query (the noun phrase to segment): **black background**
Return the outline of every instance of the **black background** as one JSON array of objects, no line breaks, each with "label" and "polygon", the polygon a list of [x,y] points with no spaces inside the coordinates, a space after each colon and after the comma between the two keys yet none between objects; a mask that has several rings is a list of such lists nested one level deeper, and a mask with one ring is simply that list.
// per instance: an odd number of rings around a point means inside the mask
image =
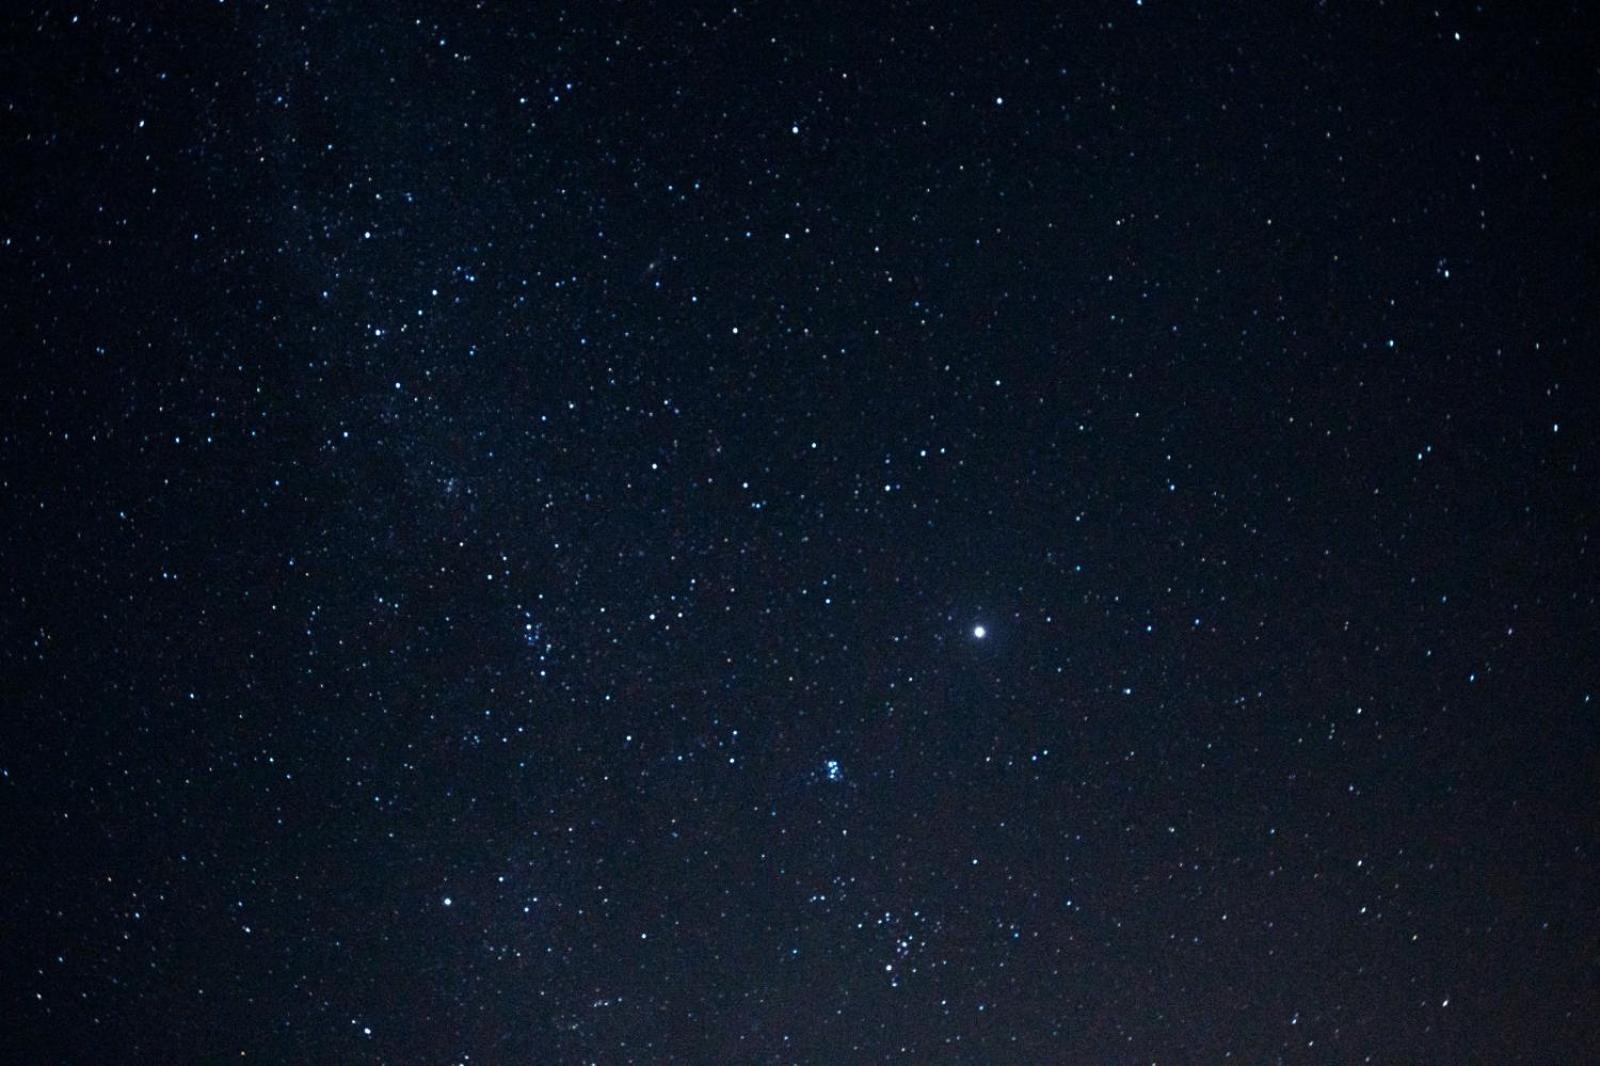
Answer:
[{"label": "black background", "polygon": [[1585,4],[1150,3],[995,9],[985,5],[84,4],[7,8],[0,72],[0,247],[8,376],[0,451],[4,599],[0,731],[7,1057],[13,1061],[520,1062],[1579,1062],[1600,1042],[1595,374],[1600,43]]}]

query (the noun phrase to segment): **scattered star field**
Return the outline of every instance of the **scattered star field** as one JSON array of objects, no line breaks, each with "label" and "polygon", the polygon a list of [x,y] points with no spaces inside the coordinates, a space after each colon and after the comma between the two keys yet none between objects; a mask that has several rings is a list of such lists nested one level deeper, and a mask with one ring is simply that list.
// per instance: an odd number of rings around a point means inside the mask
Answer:
[{"label": "scattered star field", "polygon": [[1600,705],[1596,351],[1600,340],[1600,34],[1582,4],[1097,1],[1067,5],[215,2],[170,5],[87,1],[7,7],[0,65],[0,253],[8,366],[0,444],[4,609],[0,672],[6,1062],[737,1063],[1584,1062],[1600,1047]]}]

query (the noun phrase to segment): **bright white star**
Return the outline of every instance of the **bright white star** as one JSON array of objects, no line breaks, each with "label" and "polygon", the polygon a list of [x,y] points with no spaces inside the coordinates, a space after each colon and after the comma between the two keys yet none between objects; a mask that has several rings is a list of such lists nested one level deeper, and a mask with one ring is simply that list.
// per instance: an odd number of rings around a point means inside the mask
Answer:
[{"label": "bright white star", "polygon": [[979,639],[985,638],[987,633],[986,627],[980,624],[973,627],[972,634],[974,638]]}]

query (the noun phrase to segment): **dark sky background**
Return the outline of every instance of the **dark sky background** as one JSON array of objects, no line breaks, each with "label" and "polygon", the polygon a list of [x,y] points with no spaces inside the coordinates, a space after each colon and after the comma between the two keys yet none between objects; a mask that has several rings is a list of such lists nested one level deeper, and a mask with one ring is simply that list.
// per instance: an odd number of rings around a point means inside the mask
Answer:
[{"label": "dark sky background", "polygon": [[1600,339],[1600,35],[1587,3],[1072,3],[1061,13],[977,4],[78,3],[7,7],[0,50],[0,263],[7,376],[0,427],[0,803],[7,1062],[561,1063],[1582,1062],[1600,1046],[1600,705],[1596,346]]}]

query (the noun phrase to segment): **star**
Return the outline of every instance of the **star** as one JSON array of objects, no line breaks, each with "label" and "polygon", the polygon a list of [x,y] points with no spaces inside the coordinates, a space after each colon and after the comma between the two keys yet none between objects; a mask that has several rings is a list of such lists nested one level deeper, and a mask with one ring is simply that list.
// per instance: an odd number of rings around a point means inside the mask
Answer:
[{"label": "star", "polygon": [[986,626],[979,624],[973,627],[972,632],[972,636],[976,639],[983,640],[987,634]]}]

